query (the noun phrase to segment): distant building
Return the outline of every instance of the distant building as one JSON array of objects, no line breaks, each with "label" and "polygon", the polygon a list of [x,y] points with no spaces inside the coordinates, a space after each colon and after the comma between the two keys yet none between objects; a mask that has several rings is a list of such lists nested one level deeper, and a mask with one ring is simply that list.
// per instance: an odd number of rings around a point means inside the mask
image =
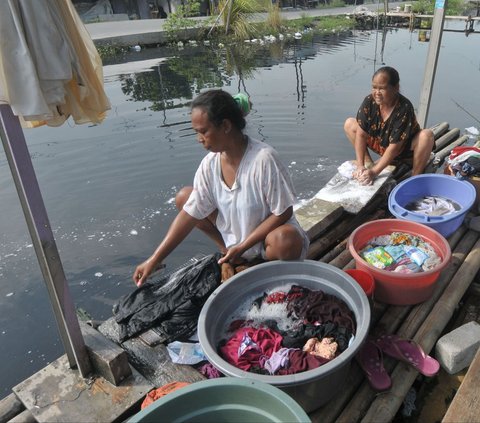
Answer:
[{"label": "distant building", "polygon": [[[83,21],[86,23],[104,21],[138,19],[157,19],[166,18],[170,13],[174,12],[179,5],[183,3],[183,0],[71,0]],[[201,0],[200,14],[205,15],[209,14],[209,0]]]}]

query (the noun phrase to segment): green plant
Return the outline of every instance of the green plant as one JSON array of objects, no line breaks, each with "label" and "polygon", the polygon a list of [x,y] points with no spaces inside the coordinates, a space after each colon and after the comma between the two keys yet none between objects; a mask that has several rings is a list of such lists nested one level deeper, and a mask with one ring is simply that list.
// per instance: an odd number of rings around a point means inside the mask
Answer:
[{"label": "green plant", "polygon": [[165,22],[164,27],[167,33],[167,37],[171,40],[178,38],[180,32],[185,32],[189,28],[195,28],[198,22],[190,17],[199,16],[200,4],[199,0],[187,0],[184,4],[177,6],[176,11],[169,14]]},{"label": "green plant", "polygon": [[119,55],[123,55],[127,50],[127,48],[125,47],[109,45],[102,45],[100,46],[96,46],[97,51],[99,55],[103,62],[106,62],[114,58]]},{"label": "green plant", "polygon": [[[421,14],[433,14],[435,7],[435,0],[419,0],[412,3],[412,9],[414,13]],[[462,0],[447,0],[447,6],[445,11],[446,15],[461,15],[463,12],[466,3]]]},{"label": "green plant", "polygon": [[300,31],[306,28],[310,28],[313,26],[315,18],[305,15],[307,14],[302,14],[300,18],[294,20],[288,21],[287,26],[290,30]]},{"label": "green plant", "polygon": [[338,15],[340,16],[327,16],[319,18],[316,26],[321,29],[326,30],[330,30],[342,28],[343,29],[348,28],[352,28],[355,23],[353,19],[348,19],[344,16]]},{"label": "green plant", "polygon": [[221,11],[223,23],[226,29],[229,30],[225,32],[231,33],[235,38],[244,39],[248,39],[255,35],[255,26],[250,23],[249,19],[252,14],[260,11],[265,10],[265,3],[254,0],[220,0],[219,5],[219,10]]},{"label": "green plant", "polygon": [[270,31],[279,32],[282,26],[283,22],[283,20],[280,14],[278,3],[273,4],[272,2],[269,6],[269,8],[267,18],[265,24],[266,28],[272,30]]}]

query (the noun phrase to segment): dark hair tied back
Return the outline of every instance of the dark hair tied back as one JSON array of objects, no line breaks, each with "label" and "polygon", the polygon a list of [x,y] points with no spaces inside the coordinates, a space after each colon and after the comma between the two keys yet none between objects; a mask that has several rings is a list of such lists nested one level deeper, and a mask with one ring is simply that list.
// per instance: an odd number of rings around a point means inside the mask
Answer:
[{"label": "dark hair tied back", "polygon": [[389,85],[395,87],[400,81],[400,79],[398,71],[392,67],[388,66],[386,66],[379,68],[374,74],[372,78],[372,79],[379,74],[383,73],[387,74],[389,81]]},{"label": "dark hair tied back", "polygon": [[216,126],[220,126],[225,119],[228,119],[234,127],[241,131],[245,128],[246,124],[242,111],[232,95],[220,89],[213,89],[200,94],[192,101],[191,109],[200,108],[206,112],[209,120]]}]

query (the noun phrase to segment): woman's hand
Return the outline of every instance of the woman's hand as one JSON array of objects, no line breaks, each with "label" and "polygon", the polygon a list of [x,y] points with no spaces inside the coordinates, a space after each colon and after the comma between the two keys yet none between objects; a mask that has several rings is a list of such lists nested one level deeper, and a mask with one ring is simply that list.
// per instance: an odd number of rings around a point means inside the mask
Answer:
[{"label": "woman's hand", "polygon": [[358,168],[355,172],[354,170],[353,176],[360,184],[365,185],[369,185],[373,184],[373,182],[376,176],[377,176],[375,172],[371,169],[362,168]]},{"label": "woman's hand", "polygon": [[160,266],[153,260],[150,258],[145,261],[136,267],[133,276],[133,280],[138,287],[142,286],[149,276],[157,270]]},{"label": "woman's hand", "polygon": [[242,261],[241,256],[245,250],[241,245],[242,244],[238,244],[234,246],[233,246],[228,249],[223,257],[219,259],[218,263],[220,264],[228,262],[228,263],[237,264]]}]

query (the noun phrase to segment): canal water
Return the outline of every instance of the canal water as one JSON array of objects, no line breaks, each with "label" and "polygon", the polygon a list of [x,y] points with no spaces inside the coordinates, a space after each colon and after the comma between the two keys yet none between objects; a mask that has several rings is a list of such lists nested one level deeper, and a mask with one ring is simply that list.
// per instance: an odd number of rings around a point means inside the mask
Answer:
[{"label": "canal water", "polygon": [[[355,114],[364,96],[369,93],[372,73],[384,64],[394,66],[400,72],[402,93],[418,106],[428,47],[424,33],[394,28],[385,32],[363,31],[312,36],[305,34],[301,41],[289,38],[271,43],[239,43],[234,46],[186,46],[182,49],[146,49],[104,62],[105,88],[113,107],[102,125],[75,125],[69,122],[58,128],[42,127],[24,132],[75,304],[96,319],[108,319],[117,298],[135,289],[131,277],[134,267],[151,253],[163,236],[175,214],[173,196],[181,186],[192,183],[194,173],[205,152],[195,139],[189,120],[189,103],[196,94],[208,88],[220,87],[234,94],[241,90],[251,96],[253,108],[248,118],[247,134],[275,146],[290,170],[300,201],[312,197],[334,173],[341,162],[355,157],[341,129],[345,118]],[[0,375],[0,398],[10,394],[11,388],[64,353],[47,293],[4,153],[0,150]],[[480,128],[480,36],[446,31],[443,35],[427,126],[446,121],[464,133],[466,128]],[[167,269],[179,266],[194,255],[214,252],[214,246],[200,234],[193,232],[166,261]],[[447,22],[446,29],[464,29],[464,24]]]}]

